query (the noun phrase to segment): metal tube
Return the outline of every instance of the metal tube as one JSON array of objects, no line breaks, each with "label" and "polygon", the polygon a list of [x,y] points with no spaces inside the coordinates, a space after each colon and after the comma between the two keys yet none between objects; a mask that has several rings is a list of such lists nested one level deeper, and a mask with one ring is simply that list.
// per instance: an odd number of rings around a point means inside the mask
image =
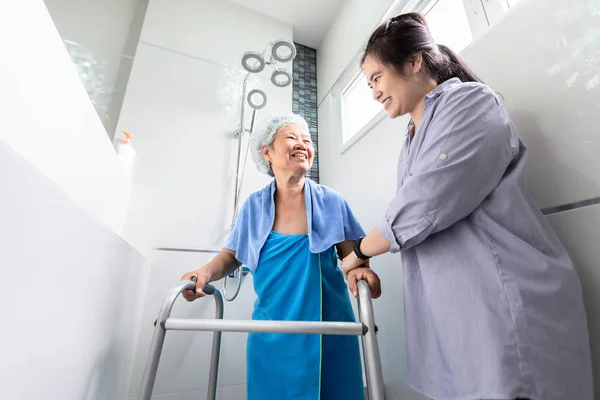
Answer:
[{"label": "metal tube", "polygon": [[[241,176],[239,179],[239,183],[237,189],[236,195],[239,203],[239,197],[243,183],[245,175],[246,166],[250,143],[248,142],[246,148],[244,157],[242,165],[242,171]],[[257,110],[253,109],[250,127],[248,131],[248,140],[249,142],[251,136],[253,132]]]},{"label": "metal tube", "polygon": [[[213,339],[209,378],[207,400],[216,400],[216,395],[218,379],[218,372],[220,357],[221,336],[222,332],[220,331],[215,331],[213,335]],[[219,320],[223,320],[223,299],[221,294],[217,289],[213,295],[216,307],[215,319]]]},{"label": "metal tube", "polygon": [[243,277],[243,266],[239,266],[233,273],[235,277],[237,273],[238,279],[236,283],[233,295],[229,295],[229,286],[227,282],[230,277],[226,276],[223,280],[223,288],[224,296],[227,301],[232,301],[236,298],[240,291]]},{"label": "metal tube", "polygon": [[199,253],[218,254],[222,250],[204,249],[180,248],[162,247],[154,248],[154,250],[158,251],[179,252]]},{"label": "metal tube", "polygon": [[268,332],[287,333],[310,334],[318,334],[356,336],[364,334],[367,328],[361,323],[344,322],[281,321],[251,320],[220,320],[168,318],[165,323],[165,329],[170,330],[199,331],[247,332]]},{"label": "metal tube", "polygon": [[179,294],[184,290],[188,288],[195,288],[195,283],[189,279],[188,281],[183,281],[169,291],[160,309],[152,340],[146,365],[144,372],[140,391],[139,400],[151,400],[154,385],[161,353],[163,347],[166,331],[163,322],[167,320],[171,312],[174,303]]},{"label": "metal tube", "polygon": [[[365,337],[363,334],[360,339],[363,352],[363,366],[365,374],[367,378],[367,390],[368,388],[369,390],[368,371],[369,365],[368,365],[366,356],[365,351]],[[360,312],[361,306],[361,304],[360,295],[357,299],[357,304],[359,312],[358,313],[358,318],[360,323],[362,323],[362,316]],[[366,395],[366,400],[370,400],[370,392],[368,389],[367,397]]]},{"label": "metal tube", "polygon": [[242,141],[244,129],[244,113],[246,96],[247,82],[248,77],[250,76],[250,72],[248,72],[245,77],[243,82],[242,95],[240,105],[240,122],[238,126],[238,148],[237,157],[235,185],[234,198],[234,206],[232,222],[231,226],[233,227],[237,218],[238,204],[239,198],[238,200],[239,173],[241,157],[241,153]]},{"label": "metal tube", "polygon": [[369,395],[369,400],[384,400],[384,387],[382,370],[379,350],[377,341],[373,310],[369,287],[365,281],[358,281],[359,298],[362,300],[359,303],[360,320],[368,329],[363,338],[363,352],[365,360]]}]

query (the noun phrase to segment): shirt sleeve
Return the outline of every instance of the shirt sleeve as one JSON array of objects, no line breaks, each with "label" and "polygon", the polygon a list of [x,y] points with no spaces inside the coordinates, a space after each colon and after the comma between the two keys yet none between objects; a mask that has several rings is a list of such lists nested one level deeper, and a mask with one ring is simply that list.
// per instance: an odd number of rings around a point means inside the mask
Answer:
[{"label": "shirt sleeve", "polygon": [[391,242],[391,252],[397,252],[419,244],[430,235],[443,230],[472,213],[497,186],[518,150],[518,139],[506,112],[490,89],[482,85],[464,85],[441,95],[435,114],[425,132],[426,136],[408,176],[389,205],[384,217],[377,225],[378,231]]}]

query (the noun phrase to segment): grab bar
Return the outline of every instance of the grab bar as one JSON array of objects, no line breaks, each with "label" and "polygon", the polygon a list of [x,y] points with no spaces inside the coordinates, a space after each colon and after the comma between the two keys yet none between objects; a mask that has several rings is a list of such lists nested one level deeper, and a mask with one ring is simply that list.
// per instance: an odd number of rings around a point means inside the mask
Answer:
[{"label": "grab bar", "polygon": [[157,251],[177,252],[198,253],[217,254],[222,250],[206,249],[202,249],[182,248],[160,247],[156,248],[153,249]]},{"label": "grab bar", "polygon": [[169,318],[174,302],[182,291],[189,289],[195,289],[196,280],[194,276],[191,280],[183,281],[171,289],[163,303],[158,315],[140,390],[139,400],[151,400],[159,362],[167,330],[206,331],[214,331],[207,400],[215,400],[218,376],[218,370],[220,354],[221,332],[270,332],[304,334],[349,335],[362,337],[362,343],[369,400],[384,400],[384,387],[380,356],[376,334],[378,329],[375,323],[369,287],[365,281],[358,281],[359,302],[359,322],[281,321],[223,320],[223,301],[220,291],[209,285],[205,286],[204,292],[208,294],[212,292],[216,307],[215,320]]}]

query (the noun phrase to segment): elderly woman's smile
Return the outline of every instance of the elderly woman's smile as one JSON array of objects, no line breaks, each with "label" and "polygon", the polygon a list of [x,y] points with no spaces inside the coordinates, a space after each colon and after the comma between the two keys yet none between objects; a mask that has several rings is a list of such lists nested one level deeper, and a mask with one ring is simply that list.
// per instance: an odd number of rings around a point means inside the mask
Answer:
[{"label": "elderly woman's smile", "polygon": [[292,157],[299,158],[303,160],[306,160],[307,158],[306,154],[303,152],[297,152],[292,154]]}]

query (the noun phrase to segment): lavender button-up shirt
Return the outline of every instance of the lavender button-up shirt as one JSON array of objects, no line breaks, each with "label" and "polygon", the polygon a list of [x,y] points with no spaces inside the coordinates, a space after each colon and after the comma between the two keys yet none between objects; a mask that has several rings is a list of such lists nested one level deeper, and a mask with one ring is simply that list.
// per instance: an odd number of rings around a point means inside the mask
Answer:
[{"label": "lavender button-up shirt", "polygon": [[407,136],[398,164],[397,193],[377,228],[392,244],[392,252],[401,251],[404,276],[405,318],[408,367],[407,380],[414,389],[434,399],[513,399],[518,397],[549,400],[593,400],[593,389],[588,331],[580,282],[568,255],[532,199],[526,184],[526,149],[498,98],[487,86],[477,83],[463,83],[455,78],[440,85],[426,96],[422,123],[411,142]]}]

